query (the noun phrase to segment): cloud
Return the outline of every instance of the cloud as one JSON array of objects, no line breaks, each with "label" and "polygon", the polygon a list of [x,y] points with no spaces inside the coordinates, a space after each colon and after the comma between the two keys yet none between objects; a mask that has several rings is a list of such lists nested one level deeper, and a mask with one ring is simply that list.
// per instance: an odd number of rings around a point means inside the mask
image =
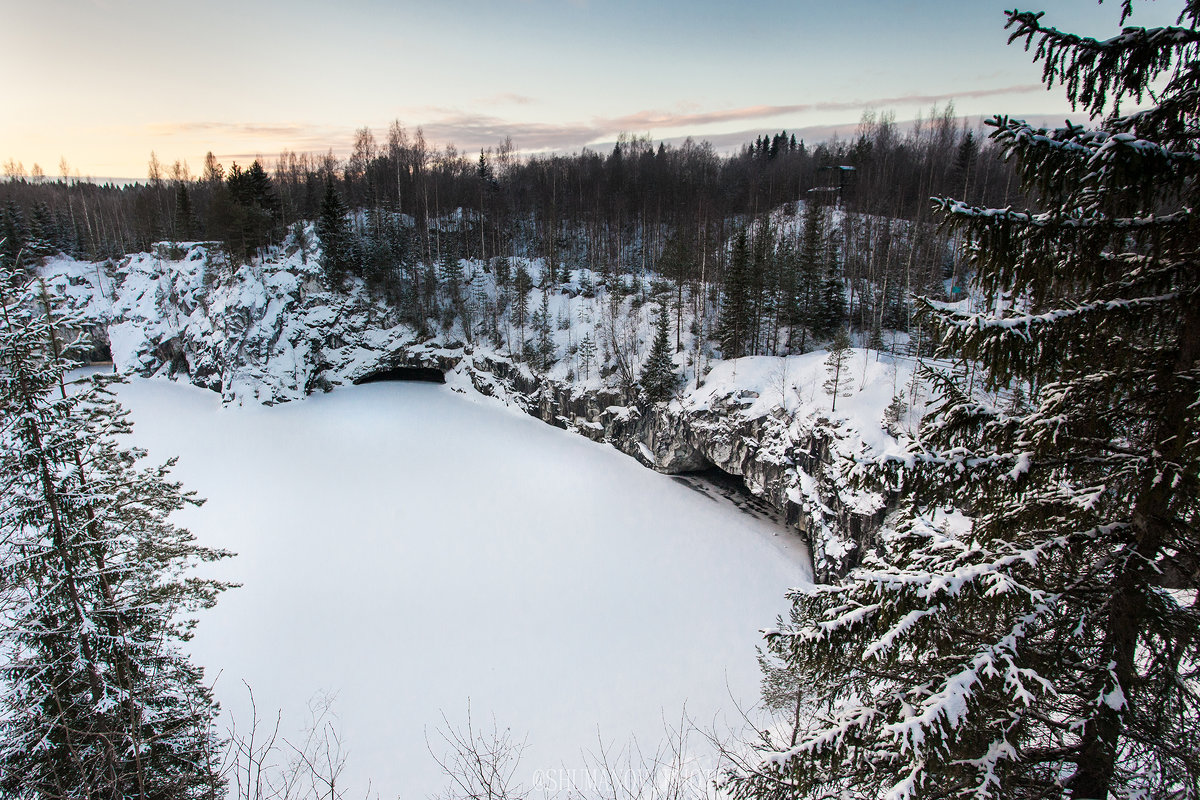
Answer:
[{"label": "cloud", "polygon": [[706,125],[741,120],[765,119],[792,114],[834,111],[859,111],[864,109],[897,106],[929,105],[959,99],[971,99],[1032,91],[1044,88],[1041,84],[1024,84],[1013,86],[944,94],[915,94],[878,98],[785,105],[763,105],[690,113],[655,111],[641,111],[628,115],[595,121],[598,126],[611,129],[640,131],[655,128],[675,128]]},{"label": "cloud", "polygon": [[515,93],[501,93],[475,99],[474,103],[478,105],[528,105],[538,103],[537,99],[532,97]]},{"label": "cloud", "polygon": [[[798,115],[825,112],[854,112],[855,118],[863,109],[926,106],[958,99],[972,99],[1042,90],[1041,84],[1026,84],[952,93],[917,94],[861,99],[832,100],[786,105],[756,105],[733,108],[702,110],[691,104],[681,104],[674,110],[643,110],[623,115],[563,123],[545,123],[514,120],[493,114],[467,112],[457,108],[425,107],[429,120],[420,125],[428,142],[434,147],[453,142],[462,152],[492,146],[509,137],[525,152],[572,151],[587,146],[607,148],[620,132],[681,132],[678,136],[662,137],[667,141],[682,141],[686,134],[707,140],[720,149],[733,149],[762,132],[748,127],[757,122]],[[251,158],[257,153],[275,153],[282,149],[322,153],[331,148],[337,155],[347,155],[353,143],[353,129],[298,122],[256,123],[178,122],[154,124],[143,130],[156,137],[195,137],[229,151],[220,158]],[[788,129],[813,142],[854,131],[858,119],[841,124],[804,127],[789,119]],[[538,101],[522,95],[504,93],[477,100],[478,105],[527,105]],[[705,127],[740,122],[747,124],[745,130],[706,132]],[[378,128],[375,134],[381,141],[386,138],[386,129]]]},{"label": "cloud", "polygon": [[175,123],[158,123],[148,126],[150,132],[156,136],[197,135],[244,136],[248,137],[271,136],[283,138],[300,134],[307,135],[313,130],[313,126],[303,123],[235,123],[213,122],[177,122]]},{"label": "cloud", "polygon": [[[906,107],[930,105],[957,99],[971,99],[1041,90],[1041,84],[1018,85],[953,93],[922,94],[786,105],[761,105],[703,111],[690,104],[675,111],[646,110],[614,117],[596,117],[584,122],[560,124],[514,122],[492,115],[475,114],[440,108],[441,117],[423,126],[428,139],[435,141],[453,141],[465,147],[487,146],[509,135],[524,151],[569,150],[588,145],[611,144],[617,133],[696,128],[731,122],[751,122],[804,113],[847,111],[860,112],[866,108]],[[693,130],[692,136],[706,138],[716,146],[735,142],[739,144],[754,136],[754,131],[743,130],[733,133],[710,134]],[[857,120],[839,126],[823,126],[811,129],[813,140],[829,137],[834,130],[847,131],[856,128]]]}]

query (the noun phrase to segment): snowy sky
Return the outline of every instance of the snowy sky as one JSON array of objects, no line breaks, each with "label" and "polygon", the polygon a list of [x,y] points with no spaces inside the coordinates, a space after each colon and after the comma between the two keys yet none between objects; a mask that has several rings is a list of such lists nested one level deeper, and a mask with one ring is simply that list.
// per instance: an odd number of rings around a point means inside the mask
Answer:
[{"label": "snowy sky", "polygon": [[[209,149],[226,161],[293,150],[348,150],[354,130],[367,124],[381,134],[392,119],[423,128],[429,140],[471,152],[510,136],[522,150],[569,150],[612,142],[621,130],[666,139],[691,135],[725,147],[782,127],[821,140],[834,125],[855,125],[865,108],[891,109],[901,122],[951,100],[962,115],[1062,116],[1068,111],[1060,93],[1049,94],[1038,86],[1040,71],[1019,47],[1006,47],[1003,12],[1014,0],[765,0],[752,4],[712,0],[451,0],[431,3],[412,0],[250,0],[0,0],[5,40],[0,56],[6,95],[0,121],[0,160],[13,159],[57,177],[61,157],[83,175],[144,177],[151,149],[166,163],[185,158],[196,173]],[[1116,32],[1120,5],[1114,0],[1045,0],[1029,8],[1046,9],[1048,22],[1086,35],[1107,36]],[[1139,1],[1134,24],[1156,25],[1173,21],[1179,3]]]}]

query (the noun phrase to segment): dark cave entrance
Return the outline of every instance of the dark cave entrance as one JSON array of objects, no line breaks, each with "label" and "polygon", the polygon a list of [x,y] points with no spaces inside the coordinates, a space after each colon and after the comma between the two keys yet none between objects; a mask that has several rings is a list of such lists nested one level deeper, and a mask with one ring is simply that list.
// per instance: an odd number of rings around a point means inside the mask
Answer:
[{"label": "dark cave entrance", "polygon": [[445,384],[445,375],[442,370],[432,367],[395,367],[376,371],[354,380],[354,385],[387,381],[410,381],[440,383]]},{"label": "dark cave entrance", "polygon": [[707,467],[671,476],[677,481],[703,494],[723,496],[745,512],[772,520],[785,526],[788,522],[783,514],[761,498],[755,496],[747,486],[743,477],[728,472],[715,465],[709,463]]}]

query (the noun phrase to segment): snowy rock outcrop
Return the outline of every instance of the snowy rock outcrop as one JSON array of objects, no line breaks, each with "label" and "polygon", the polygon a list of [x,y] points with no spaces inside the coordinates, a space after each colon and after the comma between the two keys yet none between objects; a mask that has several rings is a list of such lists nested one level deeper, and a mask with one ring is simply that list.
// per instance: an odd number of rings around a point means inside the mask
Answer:
[{"label": "snowy rock outcrop", "polygon": [[295,257],[233,267],[202,243],[178,246],[180,252],[140,253],[103,267],[65,259],[49,262],[43,272],[52,291],[67,298],[71,308],[93,324],[93,338],[107,343],[117,369],[147,376],[178,377],[220,393],[226,402],[253,401],[268,405],[292,400],[356,380],[374,370],[407,364],[445,369],[455,366],[461,354],[445,353],[441,347],[419,343],[413,330],[401,324],[395,313],[361,293],[332,292],[324,286],[322,273],[316,262]]},{"label": "snowy rock outcrop", "polygon": [[713,363],[711,371],[671,403],[645,404],[595,380],[583,386],[560,375],[543,376],[493,350],[418,336],[394,311],[360,290],[330,291],[318,266],[295,251],[254,264],[233,266],[203,244],[194,243],[101,265],[62,259],[50,261],[43,270],[48,286],[91,326],[94,339],[107,343],[117,370],[184,380],[220,393],[226,402],[273,404],[297,399],[396,368],[425,367],[447,373],[453,386],[490,395],[556,426],[614,446],[652,468],[671,474],[717,469],[741,479],[749,490],[783,513],[807,538],[818,580],[835,580],[858,562],[882,520],[888,500],[879,493],[853,488],[856,464],[880,457],[898,445],[881,425],[884,409],[912,372],[858,350],[836,415],[824,390],[824,352],[784,358],[754,357]]},{"label": "snowy rock outcrop", "polygon": [[824,405],[802,400],[799,389],[810,390],[822,381],[824,352],[785,359],[757,357],[718,363],[703,385],[671,403],[626,405],[619,392],[586,390],[552,381],[540,381],[527,373],[473,360],[470,371],[480,392],[523,399],[525,410],[547,422],[612,445],[650,467],[666,473],[690,473],[715,468],[741,479],[750,491],[780,511],[806,535],[818,581],[833,581],[857,564],[864,548],[869,548],[886,512],[887,498],[879,492],[856,488],[854,478],[862,463],[874,461],[899,447],[879,422],[893,395],[879,391],[901,378],[863,352],[858,353],[864,388],[842,405],[845,410],[834,416]]}]

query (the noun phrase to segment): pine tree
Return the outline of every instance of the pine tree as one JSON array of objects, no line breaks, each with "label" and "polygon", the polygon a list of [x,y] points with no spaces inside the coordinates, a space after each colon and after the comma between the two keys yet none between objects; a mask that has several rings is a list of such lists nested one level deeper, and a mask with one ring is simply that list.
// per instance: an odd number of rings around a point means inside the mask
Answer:
[{"label": "pine tree", "polygon": [[672,350],[669,337],[669,315],[667,307],[664,303],[660,307],[656,327],[656,333],[652,348],[643,368],[640,384],[648,400],[655,402],[667,400],[674,394],[678,381],[672,360]]},{"label": "pine tree", "polygon": [[326,189],[316,230],[317,236],[321,244],[321,264],[334,286],[340,286],[351,271],[353,264],[353,253],[350,228],[347,219],[348,211],[332,181],[326,181]]},{"label": "pine tree", "polygon": [[168,514],[196,500],[167,479],[167,467],[140,467],[144,452],[120,446],[116,438],[129,432],[130,424],[107,388],[112,375],[68,389],[63,376],[70,363],[59,330],[65,324],[78,328],[78,319],[53,323],[49,301],[9,271],[0,269],[0,472],[4,477],[4,501],[0,508],[0,640],[3,687],[0,697],[0,792],[12,798],[80,797],[193,798],[220,796],[223,783],[215,767],[220,743],[213,726],[216,706],[198,668],[189,663],[179,644],[190,636],[194,611],[212,605],[223,585],[189,575],[191,566],[226,554],[197,546],[189,533],[169,523]]},{"label": "pine tree", "polygon": [[[927,300],[924,312],[940,329],[940,352],[982,372],[982,388],[951,373],[933,374],[937,399],[904,460],[886,463],[902,492],[874,553],[842,584],[796,594],[790,620],[768,635],[770,659],[793,676],[795,735],[763,736],[763,765],[731,776],[730,787],[738,797],[1200,798],[1200,523],[1200,279],[1197,217],[1200,167],[1200,5],[1192,0],[1171,29],[1130,28],[1103,42],[1044,27],[1041,14],[1009,12],[1010,39],[1036,45],[1047,85],[1064,85],[1068,99],[1104,125],[1096,131],[1073,125],[1050,131],[998,116],[991,139],[1018,167],[1033,210],[981,209],[948,199],[939,205],[966,239],[983,312],[969,313]],[[1028,394],[1019,406],[997,398],[1006,388]],[[1152,102],[1147,110],[1121,115],[1121,103]]]}]

